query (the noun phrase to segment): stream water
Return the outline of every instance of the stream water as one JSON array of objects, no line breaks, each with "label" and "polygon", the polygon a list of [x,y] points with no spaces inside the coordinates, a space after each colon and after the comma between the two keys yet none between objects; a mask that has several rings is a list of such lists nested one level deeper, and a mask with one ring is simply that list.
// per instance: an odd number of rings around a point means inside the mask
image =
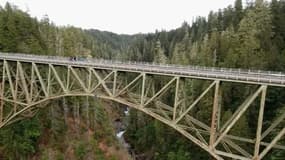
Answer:
[{"label": "stream water", "polygon": [[[115,121],[116,132],[116,136],[119,141],[124,148],[131,154],[129,155],[134,155],[133,151],[132,150],[130,145],[125,141],[124,134],[126,131],[126,124],[120,119],[124,119],[128,117],[129,115],[129,109],[127,106],[126,109],[124,111],[124,115],[119,119]],[[133,159],[135,159],[134,156]]]}]

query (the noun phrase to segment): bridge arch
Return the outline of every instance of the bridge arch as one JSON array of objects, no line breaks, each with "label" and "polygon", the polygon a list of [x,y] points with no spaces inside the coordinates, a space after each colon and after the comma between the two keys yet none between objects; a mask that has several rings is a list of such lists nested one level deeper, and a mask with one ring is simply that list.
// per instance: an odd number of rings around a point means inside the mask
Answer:
[{"label": "bridge arch", "polygon": [[[139,107],[133,104],[131,104],[123,100],[115,99],[114,99],[110,97],[98,96],[98,98],[105,100],[113,101],[114,102],[125,105],[131,108],[133,108],[144,113],[149,116],[156,119],[170,127],[174,129],[181,134],[185,136],[201,147],[205,150],[209,152],[214,157],[217,159],[222,159],[221,157],[213,153],[212,154],[210,150],[208,150],[207,146],[200,142],[195,140],[196,138],[194,137],[182,128],[178,126],[177,126],[170,121],[154,113]],[[16,121],[13,120],[16,120],[17,116],[19,116],[23,113],[31,109],[35,106],[45,102],[48,101],[62,98],[67,97],[80,97],[84,96],[94,97],[94,94],[87,94],[84,93],[80,94],[74,94],[55,96],[47,98],[26,106],[11,116],[0,124],[0,128],[4,127]]]},{"label": "bridge arch", "polygon": [[[26,111],[32,110],[34,106],[43,102],[54,99],[67,96],[93,96],[123,104],[141,111],[173,128],[187,138],[217,159],[223,159],[223,157],[228,157],[236,159],[262,159],[272,148],[285,150],[285,146],[277,145],[277,141],[285,134],[285,127],[275,136],[271,142],[265,142],[264,138],[280,123],[280,119],[284,119],[285,113],[280,116],[272,125],[262,132],[264,109],[267,90],[270,86],[284,87],[285,81],[285,76],[281,73],[248,72],[237,70],[233,71],[224,69],[190,67],[135,64],[99,60],[71,61],[67,58],[63,57],[51,57],[41,56],[0,54],[1,63],[0,76],[1,74],[0,97],[1,101],[0,108],[0,129]],[[251,84],[256,90],[248,96],[226,123],[221,126],[219,122],[221,118],[221,106],[219,103],[219,96],[222,83],[231,82],[245,84]],[[259,117],[257,120],[257,126],[256,137],[252,139],[232,135],[228,133],[250,106],[260,96]],[[206,95],[212,99],[210,118],[210,123],[208,124],[199,119],[191,112]],[[201,88],[202,91],[186,106],[184,102],[188,101],[185,91],[186,79],[203,81],[206,87]],[[254,153],[251,153],[236,143],[236,141],[253,145],[253,149]],[[172,96],[171,103],[163,101],[160,97],[167,92]],[[164,81],[156,86],[154,81],[160,80],[163,77]],[[11,103],[7,108],[4,103]]]}]

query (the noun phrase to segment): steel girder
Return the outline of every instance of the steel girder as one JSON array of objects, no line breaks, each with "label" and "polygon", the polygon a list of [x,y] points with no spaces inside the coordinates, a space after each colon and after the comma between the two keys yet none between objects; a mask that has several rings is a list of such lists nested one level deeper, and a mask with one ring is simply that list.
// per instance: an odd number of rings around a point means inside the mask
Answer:
[{"label": "steel girder", "polygon": [[[92,96],[120,103],[136,109],[143,112],[173,128],[197,145],[206,151],[215,158],[220,160],[226,157],[234,159],[250,160],[248,159],[257,160],[262,159],[272,149],[281,149],[285,150],[285,146],[276,143],[285,135],[285,126],[280,130],[275,137],[268,142],[264,141],[265,137],[269,135],[281,123],[285,116],[285,112],[281,115],[268,127],[263,131],[263,120],[265,109],[266,94],[268,86],[259,84],[256,90],[245,99],[245,100],[225,122],[221,125],[222,110],[221,99],[221,86],[222,80],[217,79],[213,81],[207,80],[202,80],[208,87],[201,87],[201,93],[195,96],[189,95],[185,88],[189,81],[195,81],[195,78],[177,76],[152,74],[148,72],[134,73],[113,69],[103,69],[91,67],[84,67],[68,65],[42,64],[38,64],[34,62],[22,62],[20,61],[2,60],[0,95],[1,100],[0,109],[0,128],[24,118],[33,116],[40,108],[42,103],[50,100],[67,96]],[[231,129],[237,124],[239,120],[247,111],[257,98],[260,97],[258,117],[256,121],[256,135],[252,138],[248,138],[230,134]],[[212,101],[208,122],[206,122],[195,115],[201,106],[200,102],[207,98],[207,102]],[[246,147],[242,143],[253,146],[251,150]],[[173,98],[162,98],[166,94]]]}]

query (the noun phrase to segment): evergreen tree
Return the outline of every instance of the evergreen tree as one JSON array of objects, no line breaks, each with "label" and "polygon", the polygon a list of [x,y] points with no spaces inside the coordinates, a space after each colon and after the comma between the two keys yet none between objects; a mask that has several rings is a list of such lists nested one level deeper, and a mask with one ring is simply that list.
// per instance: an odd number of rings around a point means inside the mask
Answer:
[{"label": "evergreen tree", "polygon": [[250,68],[261,69],[266,69],[267,63],[265,56],[270,54],[271,48],[271,41],[270,41],[272,33],[271,14],[269,9],[266,4],[261,2],[257,2],[257,4],[255,8],[247,12],[243,20],[241,21],[239,30],[238,31],[238,35],[240,44],[236,50],[239,54],[239,60],[240,62],[238,67]]},{"label": "evergreen tree", "polygon": [[154,62],[160,64],[166,64],[167,62],[167,57],[165,56],[163,48],[162,49],[161,44],[159,40],[156,42],[156,45],[154,51],[154,55],[155,53],[154,58]]},{"label": "evergreen tree", "polygon": [[190,40],[188,31],[186,29],[185,33],[186,32],[183,39],[180,43],[176,43],[171,59],[171,63],[176,64],[182,64],[184,65],[189,63],[188,61],[188,57],[186,56],[190,56],[189,53],[191,44],[191,40]]},{"label": "evergreen tree", "polygon": [[235,28],[235,30],[237,30],[240,22],[242,20],[243,16],[243,11],[242,0],[237,0],[235,1],[234,10],[235,8],[234,13],[234,20],[233,24]]},{"label": "evergreen tree", "polygon": [[[275,0],[269,5],[264,0],[249,1],[247,6],[243,7],[242,0],[236,0],[235,4],[217,12],[210,12],[207,20],[203,17],[197,17],[190,26],[186,21],[179,28],[169,31],[159,31],[155,33],[131,35],[119,35],[109,32],[103,32],[96,30],[84,30],[70,26],[66,27],[57,27],[46,17],[39,21],[16,7],[8,3],[4,7],[0,7],[0,52],[22,52],[40,54],[73,56],[77,55],[84,56],[92,56],[99,58],[154,62],[163,64],[168,63],[232,67],[256,69],[264,69],[285,71],[285,2]],[[159,122],[153,120],[139,112],[131,110],[127,138],[139,153],[147,152],[151,158],[160,160],[169,159],[210,159],[204,153],[187,140],[179,137],[175,131],[164,126]],[[0,150],[1,156],[5,151],[6,155],[18,154],[14,159],[34,153],[39,132],[38,123],[22,122],[0,133],[2,143],[6,145]],[[245,93],[251,93],[250,87],[223,85],[223,102],[226,111],[222,119],[223,123],[231,116],[234,109],[244,98]],[[252,111],[246,116],[241,117],[237,125],[233,127],[230,133],[241,136],[256,134],[248,128],[256,125],[247,118],[256,116],[256,111]],[[271,122],[272,118],[267,117],[274,117],[276,109],[280,110],[278,106],[284,106],[285,101],[281,100],[285,92],[274,89],[267,104],[272,110],[265,118],[265,122]],[[208,97],[202,100],[195,114],[201,121],[208,122],[211,114],[212,99]],[[189,99],[193,99],[206,84],[189,82],[185,87]],[[276,159],[284,156],[284,152],[273,152],[271,159]],[[165,79],[155,79],[156,83],[158,89]],[[63,129],[61,125],[54,125],[53,130]],[[6,144],[12,138],[15,144]],[[26,126],[32,129],[26,133]],[[107,120],[101,118],[94,114],[101,121]],[[24,126],[25,132],[19,132]],[[58,108],[58,115],[63,115]],[[13,152],[8,154],[8,149]],[[98,113],[104,111],[100,109]]]}]

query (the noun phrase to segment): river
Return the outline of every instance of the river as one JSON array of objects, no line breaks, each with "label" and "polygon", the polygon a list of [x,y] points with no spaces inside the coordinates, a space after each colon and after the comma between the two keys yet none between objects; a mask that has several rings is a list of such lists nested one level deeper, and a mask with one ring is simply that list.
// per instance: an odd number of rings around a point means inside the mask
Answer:
[{"label": "river", "polygon": [[129,109],[127,106],[124,111],[124,112],[123,116],[118,119],[114,122],[116,130],[116,136],[119,141],[120,144],[129,152],[132,157],[133,160],[135,160],[134,151],[132,150],[130,145],[125,141],[124,134],[126,131],[126,124],[127,126],[126,122],[122,121],[122,119],[126,119],[129,115]]}]

